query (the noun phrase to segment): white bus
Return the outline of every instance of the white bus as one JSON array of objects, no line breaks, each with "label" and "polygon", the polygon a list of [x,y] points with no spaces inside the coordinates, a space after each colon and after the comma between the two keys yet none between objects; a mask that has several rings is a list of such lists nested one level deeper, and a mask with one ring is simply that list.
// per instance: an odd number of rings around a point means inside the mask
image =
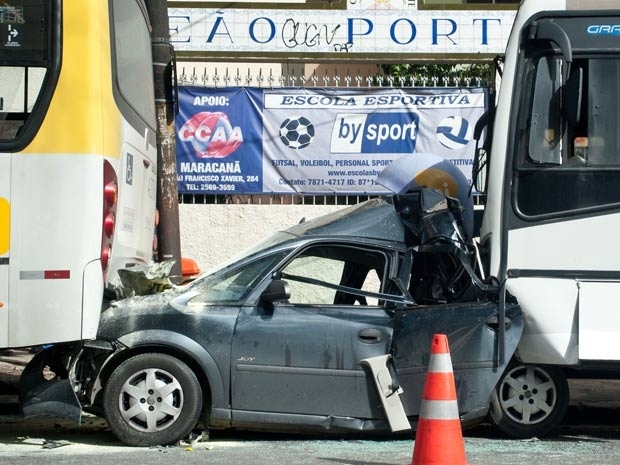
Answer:
[{"label": "white bus", "polygon": [[524,332],[514,359],[497,386],[490,417],[502,429],[513,436],[528,437],[546,433],[562,420],[569,401],[567,376],[607,377],[618,373],[620,366],[620,211],[620,6],[617,1],[525,0],[518,11],[508,43],[496,110],[486,147],[487,159],[482,173],[486,175],[486,205],[480,237],[490,276],[495,276],[508,292],[518,299],[525,316]]},{"label": "white bus", "polygon": [[156,187],[156,146],[151,43],[147,13],[142,0],[22,0],[0,4],[0,348],[13,348],[93,338],[97,330],[104,294],[118,285],[117,269],[136,263],[148,263],[152,256]]}]

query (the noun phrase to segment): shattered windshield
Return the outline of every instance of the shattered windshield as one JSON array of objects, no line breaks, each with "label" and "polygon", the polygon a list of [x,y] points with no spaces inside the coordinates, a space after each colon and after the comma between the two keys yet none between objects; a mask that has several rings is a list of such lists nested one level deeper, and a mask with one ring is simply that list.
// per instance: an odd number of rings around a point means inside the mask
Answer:
[{"label": "shattered windshield", "polygon": [[199,293],[192,301],[192,303],[209,303],[238,302],[244,300],[259,282],[269,274],[293,249],[291,248],[280,249],[254,260],[249,258],[265,248],[265,244],[276,244],[291,236],[277,234],[278,238],[273,236],[268,240],[250,249],[246,253],[241,255],[238,260],[234,260],[228,264],[198,280],[191,286],[191,290]]}]

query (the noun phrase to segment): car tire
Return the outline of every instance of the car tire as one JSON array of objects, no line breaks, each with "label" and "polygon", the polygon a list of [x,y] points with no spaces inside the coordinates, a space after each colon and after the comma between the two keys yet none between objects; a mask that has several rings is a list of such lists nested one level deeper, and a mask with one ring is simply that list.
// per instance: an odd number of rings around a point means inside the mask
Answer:
[{"label": "car tire", "polygon": [[202,389],[196,376],[186,364],[174,357],[165,354],[153,353],[146,353],[131,357],[119,365],[112,373],[104,386],[103,405],[105,418],[112,432],[126,444],[134,446],[151,446],[173,444],[187,436],[197,423],[201,414],[202,404]]},{"label": "car tire", "polygon": [[523,439],[546,435],[555,429],[563,419],[567,411],[569,400],[569,390],[566,377],[560,369],[550,366],[512,363],[506,369],[496,386],[492,395],[489,416],[491,423],[504,433],[515,438]]}]

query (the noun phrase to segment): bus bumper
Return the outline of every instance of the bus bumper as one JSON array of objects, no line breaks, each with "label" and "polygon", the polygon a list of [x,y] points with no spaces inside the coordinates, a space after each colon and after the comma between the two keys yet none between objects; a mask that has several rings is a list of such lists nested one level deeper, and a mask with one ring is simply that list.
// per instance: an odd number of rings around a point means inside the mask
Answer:
[{"label": "bus bumper", "polygon": [[41,351],[34,357],[22,372],[19,383],[19,400],[22,413],[25,418],[30,418],[38,416],[48,416],[64,418],[79,423],[81,423],[82,407],[67,372],[58,356],[63,351],[57,351],[55,347]]}]

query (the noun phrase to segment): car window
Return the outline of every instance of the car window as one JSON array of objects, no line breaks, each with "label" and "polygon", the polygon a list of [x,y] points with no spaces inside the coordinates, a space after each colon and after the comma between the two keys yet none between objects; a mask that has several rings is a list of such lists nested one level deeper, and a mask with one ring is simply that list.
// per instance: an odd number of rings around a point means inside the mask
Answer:
[{"label": "car window", "polygon": [[236,302],[243,301],[260,281],[268,275],[273,269],[291,250],[281,250],[277,252],[270,254],[249,262],[229,267],[213,274],[207,276],[203,279],[199,280],[191,289],[199,293],[197,296],[192,299],[191,304],[231,302]]},{"label": "car window", "polygon": [[281,276],[289,283],[290,293],[289,303],[294,304],[325,305],[378,305],[378,300],[375,296],[360,295],[360,290],[377,294],[383,292],[388,260],[386,254],[381,251],[355,247],[332,245],[321,245],[307,248],[284,267],[281,271]]}]

